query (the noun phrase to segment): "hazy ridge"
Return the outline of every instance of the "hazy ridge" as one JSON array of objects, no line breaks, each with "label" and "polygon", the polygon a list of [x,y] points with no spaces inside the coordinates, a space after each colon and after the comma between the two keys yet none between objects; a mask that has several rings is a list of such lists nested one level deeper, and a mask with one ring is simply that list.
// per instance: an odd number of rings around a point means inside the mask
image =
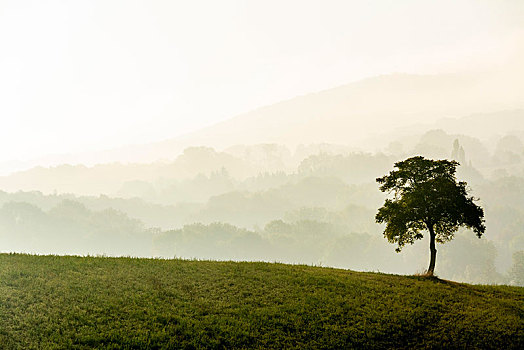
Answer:
[{"label": "hazy ridge", "polygon": [[[366,79],[331,89],[297,97],[245,113],[203,129],[171,139],[149,144],[128,146],[104,151],[57,155],[31,160],[0,165],[4,173],[10,168],[25,168],[37,165],[55,165],[66,163],[91,165],[112,162],[152,162],[160,160],[173,160],[188,146],[208,146],[221,149],[240,144],[278,143],[293,149],[300,145],[324,143],[344,145],[363,150],[385,148],[384,139],[389,140],[385,135],[398,132],[413,125],[430,125],[440,119],[448,118],[448,126],[450,120],[480,113],[495,114],[506,110],[521,114],[524,107],[524,88],[518,88],[520,71],[513,71],[510,75],[500,73],[431,75],[391,74]],[[501,120],[497,128],[507,132],[522,128],[522,118],[507,117],[514,121],[506,124]]]}]

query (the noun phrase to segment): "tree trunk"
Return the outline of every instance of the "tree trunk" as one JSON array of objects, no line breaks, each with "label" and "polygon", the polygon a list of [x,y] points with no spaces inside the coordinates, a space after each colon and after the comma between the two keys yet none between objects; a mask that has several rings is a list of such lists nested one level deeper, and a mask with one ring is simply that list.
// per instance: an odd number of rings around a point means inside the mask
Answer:
[{"label": "tree trunk", "polygon": [[435,234],[434,230],[433,225],[428,225],[427,224],[430,235],[430,261],[427,273],[428,276],[433,276],[436,260],[436,255],[437,251],[435,247]]}]

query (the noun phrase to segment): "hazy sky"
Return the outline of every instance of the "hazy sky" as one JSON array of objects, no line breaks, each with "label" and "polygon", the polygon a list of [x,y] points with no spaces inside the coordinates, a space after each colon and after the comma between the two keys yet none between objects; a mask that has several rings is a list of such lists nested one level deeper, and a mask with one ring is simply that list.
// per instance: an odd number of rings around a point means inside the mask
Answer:
[{"label": "hazy sky", "polygon": [[224,1],[48,1],[0,0],[0,161],[33,158],[44,154],[82,151],[169,138],[257,107],[291,97],[332,87],[370,76],[394,72],[435,73],[463,70],[480,70],[503,66],[521,46],[524,23],[524,0],[431,1],[325,1]]}]

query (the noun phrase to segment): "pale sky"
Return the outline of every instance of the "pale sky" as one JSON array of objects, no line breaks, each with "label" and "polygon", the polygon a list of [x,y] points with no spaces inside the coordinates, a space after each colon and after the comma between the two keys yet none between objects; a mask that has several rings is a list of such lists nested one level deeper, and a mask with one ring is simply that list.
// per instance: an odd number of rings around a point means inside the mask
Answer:
[{"label": "pale sky", "polygon": [[48,1],[0,0],[0,162],[35,158],[47,154],[97,150],[170,138],[199,128],[267,104],[344,84],[371,76],[395,72],[434,73],[490,69],[504,66],[521,47],[524,24],[524,1],[517,0],[359,1],[225,1]]}]

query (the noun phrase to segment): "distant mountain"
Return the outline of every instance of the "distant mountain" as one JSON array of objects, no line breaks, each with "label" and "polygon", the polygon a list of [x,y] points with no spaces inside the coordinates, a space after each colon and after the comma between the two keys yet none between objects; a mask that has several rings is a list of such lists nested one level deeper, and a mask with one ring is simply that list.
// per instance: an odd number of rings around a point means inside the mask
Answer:
[{"label": "distant mountain", "polygon": [[[391,74],[367,79],[331,89],[297,97],[255,110],[180,137],[150,144],[129,146],[106,151],[78,154],[58,155],[32,161],[26,164],[50,166],[64,163],[89,165],[112,162],[151,162],[161,159],[172,160],[188,146],[209,146],[221,149],[240,144],[278,143],[293,148],[299,145],[327,143],[366,149],[383,148],[391,138],[384,136],[402,132],[414,125],[424,130],[438,122],[444,127],[460,124],[461,129],[476,128],[481,132],[489,132],[503,128],[522,128],[522,112],[517,111],[511,122],[504,126],[492,127],[497,124],[498,115],[492,114],[498,111],[524,109],[524,88],[516,88],[516,81],[523,85],[515,76],[508,85],[501,76],[464,74],[429,75]],[[456,119],[471,114],[470,119]]]},{"label": "distant mountain", "polygon": [[199,144],[217,147],[226,147],[232,144],[277,143],[293,147],[300,144],[321,143],[330,143],[362,147],[364,141],[415,124],[431,124],[442,118],[455,118],[478,113],[492,113],[507,109],[524,108],[524,93],[500,89],[500,85],[495,86],[489,83],[494,80],[491,76],[455,75],[437,75],[431,76],[400,74],[394,74],[372,78],[313,94],[304,95],[253,111],[176,139],[183,144]]}]

